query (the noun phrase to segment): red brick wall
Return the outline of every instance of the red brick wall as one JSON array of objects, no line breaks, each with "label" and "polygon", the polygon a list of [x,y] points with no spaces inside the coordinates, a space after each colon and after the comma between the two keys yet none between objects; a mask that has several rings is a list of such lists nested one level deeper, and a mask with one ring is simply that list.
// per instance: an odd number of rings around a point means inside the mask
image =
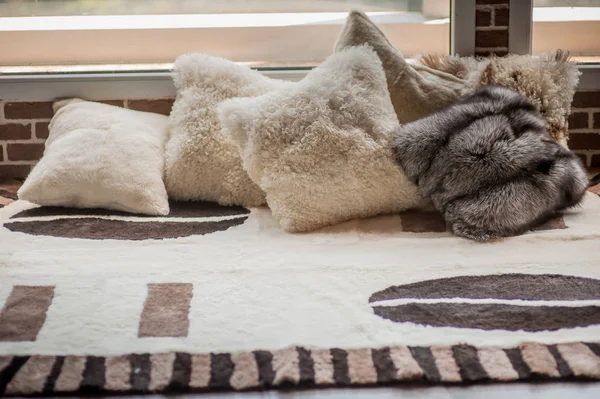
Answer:
[{"label": "red brick wall", "polygon": [[[0,102],[0,178],[7,177],[24,178],[43,154],[45,140],[48,136],[48,124],[53,114],[51,102]],[[169,115],[174,99],[156,99],[152,100],[142,99],[118,100],[101,101],[109,104],[121,106],[131,109],[160,113],[165,115]]]},{"label": "red brick wall", "polygon": [[488,56],[493,53],[500,56],[506,55],[508,52],[509,34],[508,30],[509,20],[509,0],[476,0],[476,20],[475,49],[476,55],[484,56]]},{"label": "red brick wall", "polygon": [[588,167],[600,167],[600,91],[592,91],[590,92],[580,92],[576,93],[572,106],[572,113],[569,119],[569,130],[570,134],[569,147],[583,158]]}]

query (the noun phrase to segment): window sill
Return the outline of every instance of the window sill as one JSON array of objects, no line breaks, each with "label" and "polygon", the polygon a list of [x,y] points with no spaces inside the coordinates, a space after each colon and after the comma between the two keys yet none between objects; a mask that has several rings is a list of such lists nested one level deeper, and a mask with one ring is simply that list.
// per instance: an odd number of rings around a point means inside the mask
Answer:
[{"label": "window sill", "polygon": [[[172,80],[170,68],[159,70],[150,70],[118,72],[95,72],[30,73],[26,74],[9,73],[0,75],[0,98],[6,101],[51,101],[57,98],[77,97],[92,100],[102,100],[144,98],[161,98],[174,97],[176,93]],[[582,73],[577,91],[600,91],[600,64],[579,64]],[[269,78],[297,81],[303,78],[311,68],[255,68]]]}]

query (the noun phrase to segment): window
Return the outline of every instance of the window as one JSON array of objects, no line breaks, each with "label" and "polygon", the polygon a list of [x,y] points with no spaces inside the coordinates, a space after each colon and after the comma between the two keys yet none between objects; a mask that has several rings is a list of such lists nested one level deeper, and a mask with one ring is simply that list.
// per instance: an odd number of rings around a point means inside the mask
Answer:
[{"label": "window", "polygon": [[600,62],[600,1],[596,0],[534,0],[532,40],[532,50],[533,54],[551,51],[559,48],[568,49],[573,55],[575,60],[582,62],[591,62],[596,63]]},{"label": "window", "polygon": [[450,44],[449,14],[450,0],[212,0],[0,0],[0,66],[44,66],[44,71],[60,70],[55,66],[109,64],[111,70],[127,68],[127,64],[144,64],[147,69],[163,69],[179,55],[188,52],[204,52],[253,66],[272,67],[299,67],[316,65],[329,54],[351,8],[360,8],[367,12],[389,37],[391,42],[407,56],[421,52],[448,53]]}]

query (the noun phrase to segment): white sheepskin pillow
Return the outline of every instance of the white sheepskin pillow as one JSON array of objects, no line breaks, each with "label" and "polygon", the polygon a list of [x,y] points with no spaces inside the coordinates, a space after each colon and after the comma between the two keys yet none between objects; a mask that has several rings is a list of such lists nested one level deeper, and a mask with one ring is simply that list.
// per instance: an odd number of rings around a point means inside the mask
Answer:
[{"label": "white sheepskin pillow", "polygon": [[222,205],[260,206],[265,204],[265,196],[261,189],[251,180],[243,169],[238,149],[233,141],[220,133],[221,127],[217,114],[217,105],[220,101],[234,97],[254,97],[278,88],[285,87],[289,82],[270,79],[244,65],[240,65],[221,58],[202,54],[186,54],[176,60],[174,70],[174,81],[177,91],[177,96],[170,116],[171,126],[171,136],[166,147],[166,159],[165,184],[170,197],[179,200],[194,200],[215,201]]},{"label": "white sheepskin pillow", "polygon": [[33,169],[18,193],[20,199],[46,206],[58,206],[84,208],[103,208],[140,214],[157,215],[167,215],[169,211],[168,197],[163,183],[164,161],[164,147],[168,133],[168,118],[162,115],[125,109],[114,106],[74,99],[54,103],[55,114],[49,126],[50,133],[46,143],[43,157]]},{"label": "white sheepskin pillow", "polygon": [[253,181],[264,190],[269,207],[282,226],[289,232],[305,232],[352,219],[396,212],[416,206],[419,202],[417,190],[393,159],[390,144],[392,133],[399,125],[391,102],[381,61],[370,47],[360,46],[348,48],[331,56],[322,64],[313,70],[301,81],[256,98],[247,99],[241,98],[227,100],[220,104],[220,118],[224,134],[233,139],[241,148],[244,167]]}]

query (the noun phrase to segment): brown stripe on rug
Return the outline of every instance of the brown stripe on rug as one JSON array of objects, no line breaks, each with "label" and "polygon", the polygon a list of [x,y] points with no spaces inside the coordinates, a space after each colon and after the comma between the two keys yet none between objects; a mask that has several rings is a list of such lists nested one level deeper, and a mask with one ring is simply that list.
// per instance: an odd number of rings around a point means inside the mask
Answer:
[{"label": "brown stripe on rug", "polygon": [[527,364],[533,375],[540,377],[560,377],[557,367],[557,363],[546,345],[535,343],[525,343],[519,346],[523,359]]},{"label": "brown stripe on rug", "polygon": [[271,352],[267,351],[260,350],[253,352],[257,366],[258,370],[258,382],[259,386],[267,387],[272,386],[275,376],[272,363],[273,356]]},{"label": "brown stripe on rug", "polygon": [[191,368],[192,366],[191,355],[187,353],[176,353],[175,356],[171,378],[169,385],[167,389],[171,391],[180,391],[188,389],[189,387],[191,376]]},{"label": "brown stripe on rug", "polygon": [[374,349],[371,355],[373,364],[376,370],[377,376],[377,383],[388,383],[396,380],[397,375],[398,371],[395,366],[392,360],[389,347],[384,347],[386,348]]},{"label": "brown stripe on rug", "polygon": [[[98,356],[30,356],[0,357],[0,393],[13,395],[62,393],[83,394],[87,392],[182,392],[190,389],[215,390],[247,390],[264,386],[266,381],[272,381],[272,386],[284,388],[291,386],[341,386],[385,384],[425,377],[431,383],[446,383],[492,381],[510,381],[520,379],[569,379],[573,377],[600,379],[600,359],[589,346],[597,343],[574,343],[546,345],[536,343],[526,343],[517,348],[475,347],[467,345],[420,347],[397,347],[370,349],[353,349],[309,350],[298,346],[282,350],[210,354],[171,353],[125,355],[105,358]],[[270,359],[270,369],[264,362]]]},{"label": "brown stripe on rug", "polygon": [[60,373],[54,385],[54,392],[75,392],[79,390],[83,374],[86,364],[86,358],[83,356],[65,356]]},{"label": "brown stripe on rug", "polygon": [[41,393],[44,391],[45,383],[52,370],[55,360],[55,356],[45,356],[33,355],[26,362],[13,377],[9,384],[6,387],[5,393],[11,395],[25,394],[28,395]]},{"label": "brown stripe on rug", "polygon": [[[163,217],[175,218],[204,217],[244,215],[251,213],[248,209],[238,206],[223,206],[213,202],[187,202],[169,201],[170,213]],[[119,211],[95,208],[76,208],[62,207],[45,206],[22,211],[12,216],[12,218],[38,217],[47,216],[127,216],[136,216],[141,218],[152,217],[156,217],[142,214],[135,214]]]},{"label": "brown stripe on rug", "polygon": [[59,219],[44,221],[14,222],[5,223],[4,227],[12,231],[41,236],[48,236],[68,238],[76,238],[100,240],[104,239],[133,240],[163,239],[185,237],[195,235],[203,235],[225,230],[243,224],[247,217],[242,217],[218,221],[206,222],[138,222],[89,218],[84,218]]},{"label": "brown stripe on rug", "polygon": [[129,377],[129,381],[131,386],[134,391],[138,391],[144,392],[148,391],[150,382],[152,366],[151,360],[149,354],[132,354],[127,357],[131,365],[131,369]]},{"label": "brown stripe on rug", "polygon": [[211,354],[194,354],[191,358],[191,363],[192,369],[190,377],[190,388],[205,388],[209,386],[211,375]]},{"label": "brown stripe on rug", "polygon": [[301,347],[297,347],[297,351],[299,366],[299,374],[300,372],[299,381],[300,384],[314,384],[315,380],[314,362],[311,356],[311,351]]},{"label": "brown stripe on rug", "polygon": [[397,371],[396,374],[396,378],[400,380],[414,380],[423,379],[425,374],[423,370],[413,356],[413,352],[406,346],[395,346],[390,348],[390,357]]},{"label": "brown stripe on rug", "polygon": [[407,232],[419,233],[432,232],[447,232],[446,223],[441,214],[437,212],[427,212],[411,210],[400,213],[402,231]]},{"label": "brown stripe on rug", "polygon": [[349,375],[349,369],[347,359],[348,356],[346,350],[335,348],[331,349],[332,361],[334,372],[333,376],[335,384],[344,386],[350,384],[351,382]]},{"label": "brown stripe on rug", "polygon": [[505,353],[509,359],[512,365],[514,370],[518,373],[518,379],[528,379],[532,374],[531,370],[523,358],[523,354],[519,348],[510,348],[508,349],[504,349]]},{"label": "brown stripe on rug", "polygon": [[549,351],[552,355],[557,365],[557,369],[561,377],[572,377],[574,374],[569,365],[565,360],[560,352],[557,347],[557,345],[548,345],[547,347]]},{"label": "brown stripe on rug", "polygon": [[432,346],[431,351],[442,382],[461,382],[461,375],[452,350],[452,347],[448,346]]},{"label": "brown stripe on rug", "polygon": [[482,299],[490,298],[501,299],[546,300],[575,300],[600,299],[600,280],[591,278],[554,274],[527,274],[516,273],[512,274],[504,274],[463,276],[426,280],[408,284],[388,287],[371,295],[369,302],[405,298],[459,298]]},{"label": "brown stripe on rug", "polygon": [[413,357],[417,363],[420,369],[423,370],[425,378],[429,381],[434,383],[441,382],[441,377],[436,365],[436,362],[430,348],[426,347],[414,346],[416,347],[410,347],[409,349]]},{"label": "brown stripe on rug", "polygon": [[0,357],[0,396],[3,395],[7,386],[23,366],[29,359],[29,356],[9,356],[5,357]]},{"label": "brown stripe on rug", "polygon": [[209,388],[218,390],[231,389],[230,380],[233,374],[235,366],[229,353],[221,353],[217,354],[211,354],[211,363]]},{"label": "brown stripe on rug", "polygon": [[246,390],[257,387],[259,384],[259,373],[257,364],[254,355],[251,353],[238,353],[232,355],[231,359],[234,364],[234,368],[233,373],[230,379],[230,384],[233,389],[238,390]]},{"label": "brown stripe on rug", "polygon": [[0,341],[35,341],[40,330],[45,322],[47,311],[51,303],[54,296],[54,286],[14,286],[0,313]]},{"label": "brown stripe on rug", "polygon": [[334,373],[334,369],[331,350],[317,349],[311,351],[311,357],[313,361],[314,372],[315,374],[315,383],[319,385],[331,385],[335,384]]},{"label": "brown stripe on rug", "polygon": [[600,324],[600,307],[596,306],[569,307],[553,306],[530,306],[495,304],[448,303],[410,303],[405,305],[391,306],[373,306],[374,313],[383,318],[400,323],[411,322],[416,324],[440,327],[447,327],[470,328],[486,330],[492,330],[496,329],[512,331],[553,331],[566,328],[582,327]]},{"label": "brown stripe on rug", "polygon": [[584,344],[594,353],[599,357],[600,357],[600,343],[593,343],[585,342]]},{"label": "brown stripe on rug", "polygon": [[272,358],[273,369],[275,374],[273,383],[276,385],[288,384],[297,384],[300,380],[300,375],[298,354],[296,348],[288,348],[286,349],[278,350],[273,352],[273,360]]},{"label": "brown stripe on rug", "polygon": [[347,353],[348,372],[351,384],[365,385],[366,384],[375,384],[377,381],[377,371],[373,362],[372,350],[368,349],[349,349]]},{"label": "brown stripe on rug", "polygon": [[457,363],[462,381],[468,381],[470,382],[490,379],[480,361],[477,349],[470,345],[462,344],[464,345],[456,345],[452,347],[453,356]]},{"label": "brown stripe on rug", "polygon": [[506,352],[499,348],[482,348],[477,351],[477,355],[481,365],[491,380],[502,381],[513,381],[519,379],[519,375],[513,366]]},{"label": "brown stripe on rug", "polygon": [[582,377],[600,379],[600,357],[596,356],[589,348],[589,347],[581,343],[569,343],[565,344],[561,344],[555,345],[563,358],[569,366],[573,373],[577,377]]},{"label": "brown stripe on rug", "polygon": [[65,356],[56,356],[56,358],[51,371],[45,383],[43,391],[45,393],[51,393],[55,391],[55,385],[58,378],[62,370],[63,365],[65,360]]},{"label": "brown stripe on rug", "polygon": [[105,361],[106,374],[105,389],[109,391],[126,391],[131,390],[132,386],[131,384],[132,364],[128,356],[126,355],[119,356],[107,357]]},{"label": "brown stripe on rug", "polygon": [[548,230],[567,229],[568,227],[565,222],[562,214],[557,214],[540,224],[532,228],[531,231],[543,231]]},{"label": "brown stripe on rug", "polygon": [[[442,215],[438,212],[434,212],[413,210],[409,210],[399,214],[401,219],[402,231],[416,233],[441,233],[447,231],[447,225]],[[568,228],[564,221],[564,218],[562,214],[556,214],[538,225],[532,228],[531,231],[538,231],[562,229]]]},{"label": "brown stripe on rug", "polygon": [[173,369],[173,365],[176,355],[175,353],[160,353],[150,355],[151,367],[150,380],[148,386],[148,391],[163,391],[168,387],[172,377]]},{"label": "brown stripe on rug", "polygon": [[193,285],[189,283],[164,283],[160,284],[148,284],[148,292],[140,318],[138,333],[138,337],[187,337],[189,326],[189,320],[188,316],[193,292]]},{"label": "brown stripe on rug", "polygon": [[105,365],[105,358],[98,356],[88,356],[86,360],[85,367],[82,374],[82,378],[80,387],[80,391],[92,393],[99,392],[103,390],[105,383],[106,368]]}]

